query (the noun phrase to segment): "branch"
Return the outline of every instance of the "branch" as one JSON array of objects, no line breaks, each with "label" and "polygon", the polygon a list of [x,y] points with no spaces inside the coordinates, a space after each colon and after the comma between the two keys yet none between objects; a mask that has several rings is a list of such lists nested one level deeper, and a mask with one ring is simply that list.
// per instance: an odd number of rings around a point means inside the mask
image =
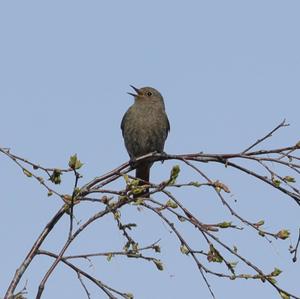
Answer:
[{"label": "branch", "polygon": [[270,132],[263,137],[264,138],[259,139],[253,144],[247,148],[241,153],[244,154],[257,145],[261,143],[268,138],[271,137],[274,132],[283,127],[289,126],[290,125],[285,123],[285,118],[281,123]]},{"label": "branch", "polygon": [[42,232],[38,238],[22,263],[18,269],[17,269],[15,274],[11,282],[5,295],[4,299],[8,299],[13,296],[13,294],[22,276],[33,259],[37,253],[38,250],[45,239],[51,231],[55,225],[65,213],[65,206],[64,206],[59,209],[59,210],[55,215],[45,227]]},{"label": "branch", "polygon": [[[173,188],[198,187],[212,188],[220,202],[241,225],[250,227],[255,230],[269,241],[268,237],[284,240],[290,236],[288,230],[282,229],[277,233],[269,232],[263,229],[263,221],[255,222],[248,220],[232,208],[225,195],[230,192],[230,188],[218,180],[214,181],[199,167],[203,163],[217,163],[251,176],[283,193],[300,205],[300,190],[295,185],[296,179],[289,174],[300,175],[300,141],[294,145],[277,148],[250,150],[261,144],[279,129],[288,125],[283,121],[266,135],[256,141],[242,152],[214,154],[201,152],[175,155],[156,153],[150,153],[136,159],[136,165],[141,162],[151,162],[169,160],[176,160],[193,169],[199,177],[202,182],[176,183],[180,170],[179,166],[174,167],[169,178],[158,184],[144,181],[139,185],[139,180],[127,174],[133,169],[131,162],[126,162],[105,174],[94,179],[80,187],[79,182],[80,175],[77,171],[82,165],[75,154],[72,158],[74,163],[70,168],[61,168],[45,167],[13,154],[6,148],[0,148],[0,152],[13,161],[23,172],[28,178],[33,178],[48,191],[48,196],[54,194],[65,203],[45,227],[12,279],[4,298],[11,299],[22,276],[36,255],[43,254],[55,259],[51,266],[47,271],[40,283],[36,298],[41,298],[45,286],[56,267],[61,262],[75,271],[87,297],[90,298],[90,294],[83,281],[83,276],[96,284],[108,297],[115,299],[115,294],[127,299],[132,298],[131,294],[123,293],[111,288],[68,261],[69,259],[82,258],[89,259],[98,256],[105,256],[109,258],[115,255],[144,259],[154,263],[159,270],[163,269],[162,263],[156,258],[143,255],[141,251],[149,249],[159,252],[160,248],[155,243],[147,247],[138,248],[138,242],[133,239],[129,230],[135,227],[135,223],[122,224],[120,210],[124,206],[134,204],[139,208],[143,207],[153,212],[168,225],[175,234],[181,245],[180,249],[182,253],[190,255],[196,264],[207,287],[212,297],[216,298],[205,274],[232,279],[258,279],[269,282],[281,296],[286,295],[286,298],[300,298],[287,292],[276,285],[273,278],[281,273],[278,269],[266,275],[262,270],[232,248],[216,237],[216,233],[228,228],[241,230],[244,228],[227,221],[211,224],[204,223],[199,219],[176,198],[169,190]],[[113,250],[109,252],[95,253],[84,253],[71,256],[65,256],[66,251],[74,240],[93,223],[109,213],[113,214],[120,233],[124,236],[127,242],[124,247],[124,251]],[[65,212],[70,214],[70,223],[68,237],[58,254],[39,249],[42,243]],[[186,221],[201,234],[209,251],[207,252],[199,248],[194,249],[186,240],[185,236],[177,230],[177,225],[168,216],[170,215],[180,221]],[[74,205],[89,203],[93,202],[103,205],[104,209],[91,216],[80,226],[74,232],[73,217],[73,209]],[[69,195],[62,195],[49,184],[60,184],[62,173],[69,175],[74,175],[74,184]],[[257,273],[253,275],[245,273],[235,274],[234,265],[225,259],[222,250],[237,258]],[[224,263],[230,273],[224,273],[211,270],[206,264],[199,259],[199,254],[210,262]],[[124,180],[126,186],[120,190],[114,190],[109,184],[119,179]],[[297,260],[297,252],[300,241],[300,230],[295,248],[290,248],[290,253],[294,254],[293,261]],[[135,195],[149,187],[149,198]],[[242,166],[240,161],[248,162],[246,166]],[[160,192],[164,197],[155,198]],[[44,180],[51,180],[47,185]],[[166,198],[167,202],[160,202]],[[253,166],[259,166],[256,170]]]}]

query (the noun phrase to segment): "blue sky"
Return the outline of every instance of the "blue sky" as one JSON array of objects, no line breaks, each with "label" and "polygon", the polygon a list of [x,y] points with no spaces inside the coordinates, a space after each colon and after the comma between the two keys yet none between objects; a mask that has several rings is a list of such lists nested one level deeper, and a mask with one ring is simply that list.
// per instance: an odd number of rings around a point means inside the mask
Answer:
[{"label": "blue sky", "polygon": [[[163,95],[172,128],[164,150],[169,153],[204,152],[216,153],[239,152],[286,118],[291,125],[266,142],[266,146],[274,147],[293,144],[299,140],[300,78],[299,1],[279,1],[275,0],[255,1],[90,1],[0,1],[0,97],[1,103],[0,120],[1,146],[11,148],[12,152],[47,166],[65,167],[71,154],[76,153],[85,164],[82,170],[84,183],[128,160],[120,129],[121,118],[133,99],[128,95],[129,85],[156,87]],[[155,298],[210,297],[207,289],[191,259],[179,253],[179,244],[163,223],[148,212],[131,209],[124,211],[124,220],[139,222],[139,227],[135,234],[146,245],[162,238],[162,258],[166,268],[165,272],[158,272],[151,264],[116,258],[109,263],[97,258],[91,271],[104,281],[122,290],[134,293],[137,298]],[[1,155],[0,159],[2,190],[0,235],[2,240],[0,261],[1,269],[0,296],[2,296],[13,274],[43,227],[62,203],[56,198],[48,198],[44,190],[34,182],[25,177],[11,161]],[[216,179],[225,179],[233,191],[237,210],[254,221],[264,218],[268,223],[267,228],[275,231],[285,226],[295,234],[299,225],[299,212],[293,201],[275,191],[233,171],[225,171],[219,167],[206,165],[202,168]],[[285,270],[278,281],[291,292],[299,295],[299,263],[294,265],[288,252],[289,240],[270,244],[256,237],[255,233],[249,231],[232,236],[228,232],[224,236],[229,242],[238,240],[242,252],[267,271],[276,266]],[[107,218],[93,227],[69,250],[74,253],[122,248],[123,240],[111,219]],[[268,286],[256,281],[227,281],[208,276],[217,298],[274,298],[278,295]],[[85,294],[76,277],[67,269],[60,267],[46,286],[44,297],[84,298]],[[178,193],[203,221],[212,222],[229,217],[215,199],[199,201],[187,197],[206,197],[212,195],[187,191]],[[36,294],[36,286],[50,262],[47,258],[37,258],[27,273],[29,298]],[[65,240],[68,221],[67,216],[46,243],[45,248],[58,250]],[[175,161],[154,165],[151,178],[157,182],[166,177]],[[82,207],[76,216],[79,220],[100,207]],[[190,180],[192,173],[187,169],[182,169],[182,181]],[[93,298],[104,298],[90,284]],[[70,191],[71,180],[67,179],[61,190]],[[186,233],[194,242],[197,235]]]}]

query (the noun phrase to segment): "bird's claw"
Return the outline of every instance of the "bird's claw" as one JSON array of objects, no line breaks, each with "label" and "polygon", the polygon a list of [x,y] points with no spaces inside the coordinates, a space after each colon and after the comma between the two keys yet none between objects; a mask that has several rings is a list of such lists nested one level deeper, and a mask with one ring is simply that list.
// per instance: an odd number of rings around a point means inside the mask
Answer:
[{"label": "bird's claw", "polygon": [[136,166],[136,158],[130,158],[129,163],[129,164],[131,168],[135,168]]},{"label": "bird's claw", "polygon": [[[167,157],[167,153],[163,151],[162,153],[161,151],[161,156],[163,157]],[[161,160],[162,165],[163,164],[165,160]]]}]

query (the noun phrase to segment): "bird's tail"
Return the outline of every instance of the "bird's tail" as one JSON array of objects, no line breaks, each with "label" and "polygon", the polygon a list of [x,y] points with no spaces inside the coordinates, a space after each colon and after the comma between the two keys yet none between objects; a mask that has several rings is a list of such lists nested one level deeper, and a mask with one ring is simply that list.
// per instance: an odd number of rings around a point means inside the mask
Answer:
[{"label": "bird's tail", "polygon": [[[138,165],[136,169],[136,178],[140,179],[144,181],[149,182],[150,176],[150,170],[151,164],[147,163],[142,163]],[[144,195],[148,193],[149,193],[149,188],[147,188],[141,193],[135,195],[134,197],[137,197],[142,196],[148,198],[149,198],[149,195]],[[145,183],[141,181],[140,180],[139,185],[145,185]]]}]

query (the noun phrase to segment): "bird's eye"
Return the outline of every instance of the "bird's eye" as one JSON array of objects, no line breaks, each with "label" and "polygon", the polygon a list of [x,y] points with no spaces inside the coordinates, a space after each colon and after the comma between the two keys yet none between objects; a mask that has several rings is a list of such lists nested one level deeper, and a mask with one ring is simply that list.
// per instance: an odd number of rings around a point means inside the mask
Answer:
[{"label": "bird's eye", "polygon": [[149,91],[148,93],[147,91],[147,96],[151,97],[152,95],[153,94]]}]

